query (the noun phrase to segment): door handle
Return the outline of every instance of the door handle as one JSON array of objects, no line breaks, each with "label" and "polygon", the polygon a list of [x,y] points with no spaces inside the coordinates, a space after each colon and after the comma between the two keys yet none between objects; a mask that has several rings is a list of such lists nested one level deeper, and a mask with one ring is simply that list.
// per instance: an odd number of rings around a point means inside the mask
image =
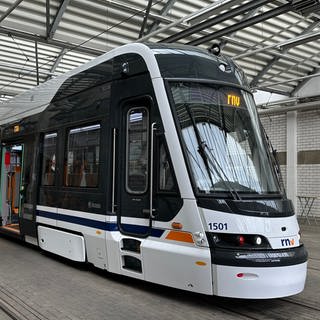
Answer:
[{"label": "door handle", "polygon": [[150,190],[149,195],[150,193],[149,204],[149,216],[151,219],[156,217],[155,216],[153,213],[156,210],[154,209],[153,208],[153,172],[154,154],[154,133],[156,130],[156,122],[153,122],[151,126],[151,132],[150,151],[150,177],[149,186]]},{"label": "door handle", "polygon": [[113,133],[112,158],[112,187],[111,206],[111,212],[114,213],[115,213],[116,206],[115,201],[115,188],[116,180],[115,182],[116,174],[116,137],[117,133],[116,128],[113,128]]},{"label": "door handle", "polygon": [[147,209],[143,209],[142,212],[144,215],[149,215],[149,217],[154,218],[157,216],[153,213],[157,210],[153,208],[151,213],[150,214],[150,210],[149,208]]}]

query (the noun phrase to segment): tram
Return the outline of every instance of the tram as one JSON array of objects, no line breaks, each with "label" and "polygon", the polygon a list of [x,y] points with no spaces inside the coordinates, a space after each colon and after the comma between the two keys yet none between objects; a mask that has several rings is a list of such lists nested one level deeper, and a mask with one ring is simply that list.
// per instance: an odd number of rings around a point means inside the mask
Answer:
[{"label": "tram", "polygon": [[199,48],[169,44],[129,44],[113,50],[70,72],[50,80],[4,103],[6,113],[1,117],[0,232],[38,246],[44,250],[75,261],[87,262],[107,271],[167,286],[204,294],[239,298],[260,299],[290,296],[302,291],[305,284],[307,265],[307,253],[300,240],[298,223],[292,205],[281,188],[277,167],[258,118],[254,101],[243,72],[228,58]]}]

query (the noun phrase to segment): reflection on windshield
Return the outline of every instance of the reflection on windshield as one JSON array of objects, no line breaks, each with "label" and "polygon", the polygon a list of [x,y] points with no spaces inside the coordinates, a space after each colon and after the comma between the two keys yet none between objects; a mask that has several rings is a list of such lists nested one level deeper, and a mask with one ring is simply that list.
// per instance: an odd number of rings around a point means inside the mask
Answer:
[{"label": "reflection on windshield", "polygon": [[240,89],[223,86],[216,86],[197,83],[181,82],[171,83],[171,89],[175,103],[176,110],[194,180],[198,191],[203,193],[222,192],[229,192],[233,194],[244,193],[270,193],[279,192],[279,187],[272,168],[270,164],[260,130],[259,123],[253,100],[250,94]]}]

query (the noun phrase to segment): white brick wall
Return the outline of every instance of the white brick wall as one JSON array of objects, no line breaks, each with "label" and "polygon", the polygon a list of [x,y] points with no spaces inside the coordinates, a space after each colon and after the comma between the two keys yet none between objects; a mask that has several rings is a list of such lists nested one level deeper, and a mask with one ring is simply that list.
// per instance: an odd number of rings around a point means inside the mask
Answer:
[{"label": "white brick wall", "polygon": [[[298,112],[297,135],[297,151],[316,150],[320,150],[320,112],[317,110],[311,110],[313,111]],[[320,217],[320,169],[320,164],[306,164],[302,165],[298,165],[298,181],[297,194],[302,195],[317,196],[319,199],[316,199],[313,206],[312,211],[313,214]],[[298,210],[301,212],[301,208],[299,204]]]},{"label": "white brick wall", "polygon": [[298,112],[297,133],[297,151],[308,150],[320,150],[320,111],[316,110],[312,110],[314,111]]},{"label": "white brick wall", "polygon": [[[309,111],[299,111],[297,115],[297,151],[320,150],[320,110],[313,110]],[[298,164],[297,169],[297,195],[307,195],[319,197],[319,199],[315,200],[311,213],[320,218],[320,164]],[[286,134],[286,114],[279,114],[281,115],[266,116],[262,116],[261,119],[263,125],[274,147],[279,152],[287,151]],[[286,166],[281,166],[281,171],[285,183],[286,173]],[[301,214],[301,207],[298,200],[297,205],[297,213]]]},{"label": "white brick wall", "polygon": [[[315,196],[319,198],[315,200],[312,208],[312,214],[320,218],[320,163],[316,165],[298,165],[298,187],[297,194],[300,195]],[[298,201],[298,213],[301,213],[301,206]]]},{"label": "white brick wall", "polygon": [[[286,152],[287,147],[286,136],[287,123],[286,122],[286,117],[285,113],[280,115],[268,116],[260,117],[261,121],[270,140],[274,149],[278,152]],[[286,188],[286,165],[281,165],[280,168],[284,184]]]},{"label": "white brick wall", "polygon": [[269,138],[271,141],[274,149],[275,149],[279,152],[285,152],[287,147],[286,140],[286,116],[285,114],[283,115],[267,116],[261,117],[261,121]]}]

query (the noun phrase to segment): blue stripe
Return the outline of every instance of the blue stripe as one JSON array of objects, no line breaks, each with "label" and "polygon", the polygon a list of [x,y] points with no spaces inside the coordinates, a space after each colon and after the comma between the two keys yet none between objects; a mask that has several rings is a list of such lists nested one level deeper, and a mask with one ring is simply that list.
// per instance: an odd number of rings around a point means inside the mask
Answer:
[{"label": "blue stripe", "polygon": [[[129,233],[140,234],[148,234],[150,230],[151,229],[147,226],[136,225],[128,224],[121,224],[121,226],[122,230]],[[164,230],[153,228],[152,227],[150,234],[151,236],[156,237],[161,237],[164,232]]]},{"label": "blue stripe", "polygon": [[[37,210],[37,215],[45,218],[62,221],[71,223],[102,230],[109,231],[119,231],[117,223],[113,222],[103,222],[81,217],[77,217],[63,214],[59,214],[41,210]],[[146,234],[150,231],[149,227],[145,226],[126,224],[121,224],[122,229],[127,232],[139,234]],[[151,228],[150,235],[154,237],[161,237],[164,232],[164,230],[159,229],[155,228]]]}]

